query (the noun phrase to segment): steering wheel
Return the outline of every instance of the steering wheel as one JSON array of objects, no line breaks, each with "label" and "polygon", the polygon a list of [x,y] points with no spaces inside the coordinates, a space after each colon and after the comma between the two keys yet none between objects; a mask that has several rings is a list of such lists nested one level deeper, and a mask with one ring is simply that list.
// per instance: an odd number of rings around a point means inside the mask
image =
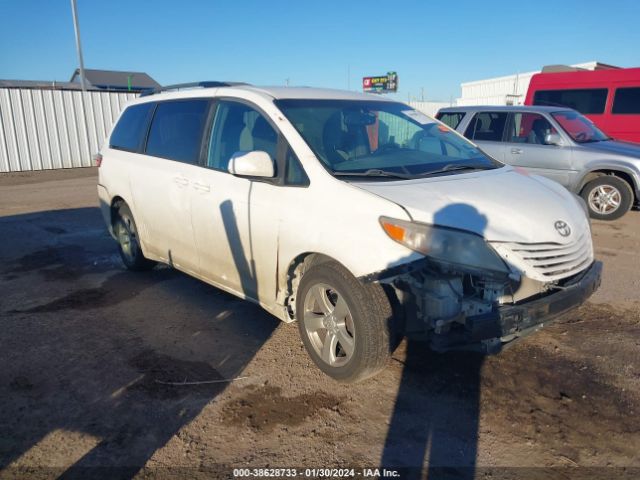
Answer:
[{"label": "steering wheel", "polygon": [[382,154],[401,149],[400,145],[394,142],[390,142],[385,144],[379,145],[375,152],[375,154]]},{"label": "steering wheel", "polygon": [[579,132],[575,135],[575,139],[578,141],[583,141],[587,139],[588,138],[586,132]]}]

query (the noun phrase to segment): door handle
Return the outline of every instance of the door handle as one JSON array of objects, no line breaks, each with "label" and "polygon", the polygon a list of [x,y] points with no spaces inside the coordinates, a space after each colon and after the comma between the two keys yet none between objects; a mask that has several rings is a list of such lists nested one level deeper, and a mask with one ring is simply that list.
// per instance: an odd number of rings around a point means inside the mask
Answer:
[{"label": "door handle", "polygon": [[180,185],[185,186],[189,184],[189,182],[188,178],[184,177],[176,176],[177,177],[173,177],[174,182]]},{"label": "door handle", "polygon": [[201,191],[208,192],[210,191],[210,187],[209,185],[196,182],[194,182],[193,185],[194,189]]},{"label": "door handle", "polygon": [[520,154],[524,151],[520,148],[511,148],[511,153],[514,154]]}]

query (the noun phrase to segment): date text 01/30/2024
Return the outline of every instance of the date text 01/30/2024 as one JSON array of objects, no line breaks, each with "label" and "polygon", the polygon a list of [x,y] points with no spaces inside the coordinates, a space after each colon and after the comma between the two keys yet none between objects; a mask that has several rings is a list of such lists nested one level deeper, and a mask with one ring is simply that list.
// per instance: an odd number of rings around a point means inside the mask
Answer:
[{"label": "date text 01/30/2024", "polygon": [[354,478],[358,477],[369,478],[392,478],[400,476],[399,472],[395,470],[372,468],[364,468],[360,469],[348,468],[306,468],[302,469],[290,468],[259,468],[255,469],[243,468],[233,470],[233,474],[234,478],[265,478],[269,477],[276,478],[293,478],[297,477],[308,478]]}]

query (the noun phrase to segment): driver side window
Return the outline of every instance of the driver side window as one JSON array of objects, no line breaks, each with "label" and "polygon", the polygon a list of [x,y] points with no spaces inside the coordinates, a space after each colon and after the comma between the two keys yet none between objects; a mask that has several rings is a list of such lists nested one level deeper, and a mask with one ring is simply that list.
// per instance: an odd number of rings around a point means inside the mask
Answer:
[{"label": "driver side window", "polygon": [[546,145],[545,137],[549,134],[558,134],[557,130],[542,115],[535,113],[514,113],[507,132],[507,142],[514,143],[518,143]]},{"label": "driver side window", "polygon": [[277,154],[277,144],[278,136],[276,132],[263,115],[248,105],[239,102],[229,101],[221,101],[217,106],[212,128],[207,159],[207,166],[217,170],[227,171],[229,161],[235,152],[262,151],[268,153],[275,162]]}]

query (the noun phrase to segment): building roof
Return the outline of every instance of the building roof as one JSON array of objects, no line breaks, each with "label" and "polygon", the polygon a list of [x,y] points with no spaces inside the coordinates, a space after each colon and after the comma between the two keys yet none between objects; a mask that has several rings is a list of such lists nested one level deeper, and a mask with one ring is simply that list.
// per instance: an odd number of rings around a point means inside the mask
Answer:
[{"label": "building roof", "polygon": [[[84,71],[87,82],[94,87],[109,89],[129,89],[129,80],[131,84],[131,89],[136,90],[141,90],[160,87],[160,84],[146,73],[142,72],[112,71],[104,70],[85,69]],[[80,83],[79,69],[76,69],[71,77],[70,82],[76,83]]]},{"label": "building roof", "polygon": [[22,88],[41,89],[80,90],[81,86],[75,83],[60,81],[43,81],[21,80],[0,80],[0,87],[11,88]]},{"label": "building roof", "polygon": [[621,67],[594,61],[579,64],[563,65],[551,65],[545,66],[540,70],[531,71],[512,74],[478,80],[469,81],[461,83],[461,87],[465,87],[483,84],[490,82],[496,82],[518,78],[530,77],[538,73],[544,72],[577,71],[603,70],[618,69],[623,69]]}]

